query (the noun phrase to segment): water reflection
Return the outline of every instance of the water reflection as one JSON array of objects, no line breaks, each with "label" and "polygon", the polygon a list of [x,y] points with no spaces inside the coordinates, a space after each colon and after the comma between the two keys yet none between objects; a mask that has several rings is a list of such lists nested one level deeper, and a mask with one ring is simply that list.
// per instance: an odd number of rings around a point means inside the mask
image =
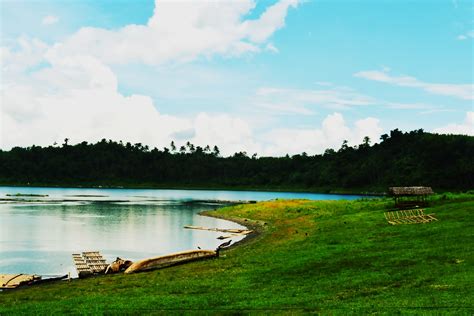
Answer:
[{"label": "water reflection", "polygon": [[[34,273],[42,275],[76,273],[72,263],[71,254],[76,252],[98,250],[111,262],[117,256],[134,260],[184,250],[195,249],[199,246],[204,249],[215,249],[222,241],[215,239],[223,233],[183,229],[183,225],[191,225],[222,228],[244,228],[238,224],[208,217],[198,216],[199,211],[216,208],[221,205],[214,200],[268,200],[278,198],[301,198],[317,200],[326,199],[356,199],[360,196],[281,192],[181,190],[117,189],[38,188],[30,187],[0,187],[0,273]],[[233,238],[234,242],[240,238]]]},{"label": "water reflection", "polygon": [[166,205],[142,205],[107,203],[89,203],[85,204],[50,204],[46,205],[34,204],[0,204],[0,273],[22,273],[55,274],[75,272],[71,259],[71,253],[92,250],[100,250],[109,261],[118,256],[135,260],[147,257],[200,247],[204,249],[215,249],[221,242],[216,238],[222,234],[215,232],[188,230],[183,228],[184,225],[193,225],[224,228],[243,228],[239,225],[231,222],[197,215],[201,211],[211,208],[207,205],[172,204]]}]

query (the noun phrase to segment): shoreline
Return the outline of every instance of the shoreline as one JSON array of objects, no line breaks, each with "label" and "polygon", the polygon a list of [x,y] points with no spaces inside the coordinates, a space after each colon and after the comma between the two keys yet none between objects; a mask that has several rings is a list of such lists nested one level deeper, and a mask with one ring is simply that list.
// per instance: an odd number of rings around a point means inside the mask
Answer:
[{"label": "shoreline", "polygon": [[236,223],[243,226],[248,229],[252,230],[252,233],[245,235],[244,238],[232,244],[228,247],[222,249],[223,252],[228,251],[255,240],[262,235],[264,231],[267,224],[266,222],[262,223],[252,220],[244,218],[245,219],[231,217],[227,217],[219,214],[213,214],[217,210],[221,208],[213,210],[208,210],[197,213],[200,214],[198,215],[225,220]]},{"label": "shoreline", "polygon": [[[223,249],[220,251],[223,253],[230,250],[242,245],[246,244],[260,236],[265,225],[252,220],[246,219],[231,218],[215,214],[210,214],[225,206],[222,206],[213,210],[208,210],[197,213],[199,214],[197,215],[220,219],[235,223],[245,227],[247,229],[252,230],[252,233],[246,235],[240,240],[231,244],[230,246]],[[12,289],[8,289],[8,291],[16,290],[20,290],[28,286],[21,286]],[[65,280],[49,280],[48,283],[58,283]],[[237,204],[231,204],[226,206],[231,206],[247,204],[249,203],[239,203]],[[79,276],[74,278],[74,277],[69,280],[80,280]],[[103,277],[106,275],[98,275],[94,277]],[[8,292],[5,290],[0,290],[0,292]]]},{"label": "shoreline", "polygon": [[341,189],[313,188],[305,188],[265,187],[249,187],[243,186],[239,187],[217,186],[199,186],[159,185],[96,185],[64,184],[60,185],[50,184],[10,184],[0,183],[0,188],[5,187],[32,188],[48,188],[55,189],[59,188],[72,189],[115,189],[119,190],[123,189],[134,190],[138,189],[149,190],[174,190],[197,191],[229,191],[268,192],[291,193],[307,193],[316,194],[339,195],[379,196],[387,196],[386,192],[365,190],[361,191],[348,189],[346,190]]}]

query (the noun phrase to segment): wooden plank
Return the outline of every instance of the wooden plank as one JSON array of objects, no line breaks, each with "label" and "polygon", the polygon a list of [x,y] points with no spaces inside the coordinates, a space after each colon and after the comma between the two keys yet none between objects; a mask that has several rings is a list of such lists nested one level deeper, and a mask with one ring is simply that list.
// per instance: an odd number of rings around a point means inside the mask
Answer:
[{"label": "wooden plank", "polygon": [[252,231],[253,230],[243,229],[226,229],[214,228],[210,228],[199,226],[197,226],[185,225],[184,228],[187,229],[204,230],[211,231],[228,233],[241,234],[246,235],[251,233]]}]

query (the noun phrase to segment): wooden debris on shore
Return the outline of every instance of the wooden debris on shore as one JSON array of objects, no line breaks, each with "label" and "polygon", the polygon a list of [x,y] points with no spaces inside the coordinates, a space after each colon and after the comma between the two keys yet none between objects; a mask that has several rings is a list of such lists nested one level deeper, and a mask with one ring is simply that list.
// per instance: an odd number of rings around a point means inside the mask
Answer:
[{"label": "wooden debris on shore", "polygon": [[423,209],[414,209],[410,210],[405,210],[393,211],[385,212],[385,217],[388,223],[392,225],[409,224],[428,223],[433,221],[437,221],[433,214],[425,214]]},{"label": "wooden debris on shore", "polygon": [[216,238],[220,240],[227,239],[233,237],[247,235],[253,232],[252,230],[244,229],[226,229],[212,228],[208,228],[199,226],[195,226],[187,225],[183,227],[187,229],[204,230],[209,231],[222,232],[227,233],[225,236],[224,234]]},{"label": "wooden debris on shore", "polygon": [[249,234],[253,232],[252,230],[244,229],[224,229],[214,228],[210,228],[198,226],[196,226],[187,225],[183,227],[186,229],[204,230],[209,231],[221,232],[239,235],[245,235]]},{"label": "wooden debris on shore", "polygon": [[106,261],[98,251],[90,251],[88,252],[82,252],[82,254],[72,254],[73,259],[79,278],[82,278],[96,274],[99,274],[104,272],[108,265]]}]

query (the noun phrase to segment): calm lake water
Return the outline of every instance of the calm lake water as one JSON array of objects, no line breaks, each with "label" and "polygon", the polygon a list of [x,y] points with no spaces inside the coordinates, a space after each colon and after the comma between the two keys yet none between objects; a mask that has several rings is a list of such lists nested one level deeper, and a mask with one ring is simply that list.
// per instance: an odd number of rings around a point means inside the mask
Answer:
[{"label": "calm lake water", "polygon": [[[214,249],[223,241],[216,239],[224,233],[184,229],[183,225],[192,225],[219,228],[243,228],[243,226],[228,221],[202,216],[198,212],[223,206],[223,201],[261,200],[299,198],[318,200],[325,199],[358,199],[356,195],[331,195],[304,193],[235,191],[179,190],[122,189],[37,188],[25,187],[0,187],[0,273],[21,273],[45,275],[76,274],[71,255],[78,252],[96,250],[100,251],[109,262],[114,260],[117,256],[134,260],[190,249]],[[240,240],[240,238],[232,238],[233,242]]]}]

